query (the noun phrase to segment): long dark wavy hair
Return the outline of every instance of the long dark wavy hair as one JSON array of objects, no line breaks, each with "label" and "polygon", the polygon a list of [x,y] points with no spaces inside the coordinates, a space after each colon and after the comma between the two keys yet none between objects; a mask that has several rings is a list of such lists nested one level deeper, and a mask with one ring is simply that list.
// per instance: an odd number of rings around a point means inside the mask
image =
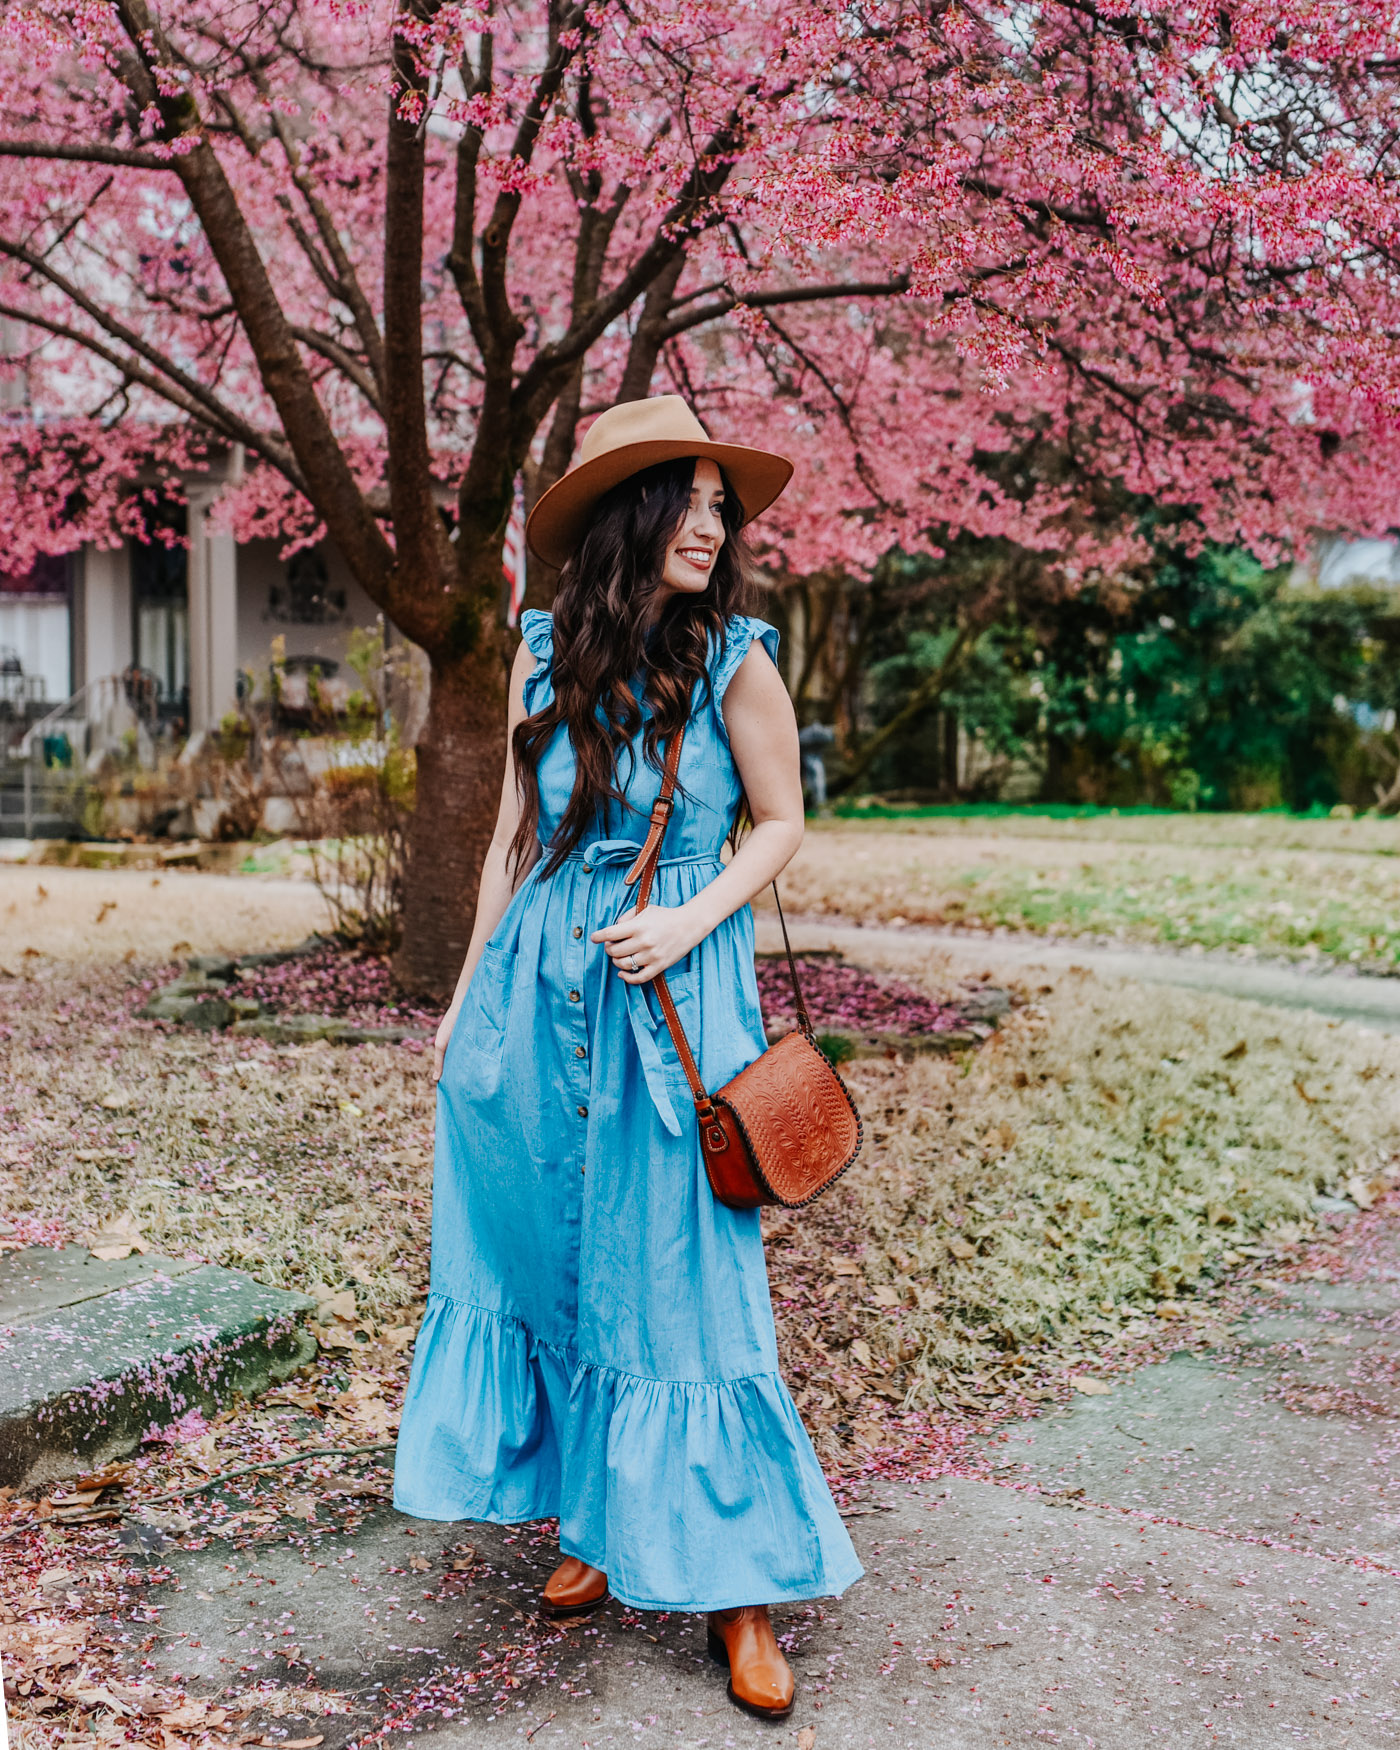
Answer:
[{"label": "long dark wavy hair", "polygon": [[605,823],[627,802],[618,758],[643,725],[642,699],[651,705],[642,755],[659,772],[663,766],[662,744],[687,721],[696,682],[705,677],[710,637],[722,643],[728,615],[750,611],[754,594],[749,553],[741,535],[742,506],[721,469],[724,497],[721,518],[725,536],[703,593],[672,592],[652,628],[643,627],[662,580],[666,551],[688,510],[697,462],[687,457],[654,465],[626,479],[601,499],[585,534],[560,575],[553,610],[553,699],[515,728],[512,747],[521,806],[519,824],[508,851],[508,867],[520,870],[539,828],[538,763],[560,725],[565,725],[576,763],[573,791],[548,849],[541,877],[552,875],[591,828],[600,809]]}]

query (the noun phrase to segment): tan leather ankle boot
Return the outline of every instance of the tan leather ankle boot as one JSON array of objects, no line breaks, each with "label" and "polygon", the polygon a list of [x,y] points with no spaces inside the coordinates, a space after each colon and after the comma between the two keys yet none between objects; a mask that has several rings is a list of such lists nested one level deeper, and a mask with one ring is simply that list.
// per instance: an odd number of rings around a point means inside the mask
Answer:
[{"label": "tan leather ankle boot", "polygon": [[587,1614],[607,1601],[609,1594],[606,1574],[569,1555],[564,1558],[546,1583],[541,1596],[540,1608],[545,1617],[556,1618]]},{"label": "tan leather ankle boot", "polygon": [[729,1668],[730,1680],[726,1690],[730,1700],[743,1709],[762,1718],[783,1718],[792,1711],[795,1689],[794,1676],[774,1637],[767,1606],[748,1606],[712,1612],[708,1615],[707,1641],[711,1656]]}]

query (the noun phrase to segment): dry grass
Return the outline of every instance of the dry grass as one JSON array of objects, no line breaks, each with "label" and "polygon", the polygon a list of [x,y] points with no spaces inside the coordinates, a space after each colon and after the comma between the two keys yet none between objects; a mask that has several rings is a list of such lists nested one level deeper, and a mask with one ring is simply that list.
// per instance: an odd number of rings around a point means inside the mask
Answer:
[{"label": "dry grass", "polygon": [[12,970],[27,950],[73,963],[124,960],[151,964],[166,961],[178,953],[219,952],[234,954],[288,946],[330,926],[326,904],[311,882],[286,879],[235,878],[192,871],[173,871],[160,874],[130,870],[103,871],[0,864],[0,963]]},{"label": "dry grass", "polygon": [[[867,1123],[867,1153],[837,1193],[810,1210],[772,1221],[771,1266],[785,1356],[810,1421],[829,1428],[866,1394],[920,1406],[972,1385],[982,1396],[1095,1349],[1148,1312],[1239,1264],[1254,1243],[1284,1247],[1311,1227],[1314,1193],[1385,1173],[1400,1146],[1400,1042],[1318,1020],[1192,993],[1107,986],[1076,970],[1026,987],[1001,1033],[972,1057],[847,1066]],[[427,1288],[433,1094],[426,1056],[401,1047],[288,1046],[173,1032],[127,1018],[141,995],[127,969],[28,961],[25,974],[0,986],[0,1021],[10,1034],[0,1079],[0,1205],[82,1236],[127,1217],[156,1249],[192,1253],[289,1287],[353,1287],[360,1317],[399,1326]],[[955,982],[939,962],[885,961],[934,992]]]},{"label": "dry grass", "polygon": [[1012,929],[1168,944],[1241,947],[1297,959],[1327,957],[1390,966],[1400,960],[1400,864],[1387,854],[1165,843],[1143,845],[1087,836],[1029,838],[982,833],[970,835],[820,822],[783,878],[784,895],[794,910],[957,927]]},{"label": "dry grass", "polygon": [[1038,812],[1034,807],[1001,809],[970,807],[965,813],[951,807],[927,814],[903,813],[873,814],[864,810],[808,821],[814,830],[913,833],[935,836],[1029,839],[1187,847],[1300,850],[1321,853],[1348,852],[1400,857],[1400,819],[1363,816],[1352,819],[1300,817],[1282,813],[1174,813],[1101,811],[1075,817]]},{"label": "dry grass", "polygon": [[1393,1177],[1400,1147],[1400,1041],[1306,1016],[1178,991],[1107,985],[1077,970],[1021,993],[1032,999],[974,1059],[851,1066],[871,1139],[856,1184],[869,1239],[863,1258],[865,1284],[898,1304],[860,1321],[869,1349],[895,1371],[911,1402],[927,1401],[956,1372],[1082,1346],[1091,1351],[1137,1317],[1228,1272],[1257,1246],[1288,1249],[1313,1227],[1315,1194]]},{"label": "dry grass", "polygon": [[427,1057],[402,1047],[275,1046],[262,1041],[168,1031],[127,1017],[142,994],[130,972],[31,960],[24,975],[0,986],[0,1021],[9,1032],[0,1082],[0,1208],[56,1220],[72,1235],[90,1234],[127,1215],[154,1249],[180,1256],[190,1252],[285,1286],[354,1284],[363,1310],[379,1318],[410,1301],[426,1281],[433,1093]]},{"label": "dry grass", "polygon": [[[1252,1255],[1295,1251],[1310,1222],[1315,1190],[1387,1177],[1400,1142],[1400,1040],[1222,999],[1036,972],[1001,1034],[967,1057],[848,1065],[869,1131],[866,1156],[827,1199],[770,1221],[770,1265],[785,1371],[833,1475],[866,1475],[959,1452],[969,1410],[1065,1393],[1065,1371],[1090,1372],[1114,1349],[1141,1352],[1145,1313],[1194,1306],[1189,1290]],[[236,1404],[195,1440],[145,1450],[126,1485],[128,1502],[308,1446],[355,1446],[390,1435],[409,1357],[403,1346],[427,1281],[433,1092],[426,1056],[404,1047],[293,1045],[175,1032],[129,1019],[142,994],[137,966],[16,954],[0,987],[0,1214],[43,1222],[48,1239],[90,1233],[126,1216],[154,1247],[243,1267],[268,1283],[354,1291],[309,1378],[254,1405]],[[14,1500],[0,1510],[10,1530],[0,1614],[59,1626],[83,1646],[83,1666],[148,1712],[117,1721],[80,1692],[44,1721],[15,1716],[24,1743],[176,1740],[156,1709],[207,1705],[136,1680],[114,1623],[134,1620],[128,1554],[86,1529],[43,1526]],[[323,1526],[352,1531],[382,1487],[335,1457],[237,1483],[227,1513],[205,1493],[187,1502],[181,1537],[250,1552],[267,1540],[305,1536],[308,1492]],[[255,881],[179,876],[167,884],[182,896],[207,887],[204,934],[166,920],[163,891],[126,887],[127,921],[166,954],[174,927],[198,948],[257,946],[303,933],[274,890]],[[265,1737],[268,1695],[231,1674],[227,1705]],[[35,1578],[57,1561],[81,1566],[84,1586],[58,1607]],[[934,992],[955,982],[938,958],[881,962]],[[113,877],[82,873],[73,891],[84,907]],[[904,1416],[903,1405],[949,1407],[954,1415]],[[50,940],[83,949],[77,922]]]}]

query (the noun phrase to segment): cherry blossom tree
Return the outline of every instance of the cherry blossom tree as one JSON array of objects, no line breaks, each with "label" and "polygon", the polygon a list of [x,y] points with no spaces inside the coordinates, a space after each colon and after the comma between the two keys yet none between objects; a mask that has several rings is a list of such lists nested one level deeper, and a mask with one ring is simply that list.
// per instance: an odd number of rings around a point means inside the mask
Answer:
[{"label": "cherry blossom tree", "polygon": [[893,546],[936,552],[956,533],[997,534],[1040,554],[1063,587],[1131,565],[1142,551],[1134,528],[1104,508],[1139,494],[1184,507],[1200,534],[1278,554],[1318,525],[1376,530],[1395,522],[1397,208],[1393,133],[1400,32],[1388,5],[1114,0],[810,0],[784,11],[759,0],[180,0],[0,0],[0,311],[30,404],[0,442],[0,521],[12,559],[120,534],[137,473],[188,466],[208,446],[242,445],[249,467],[224,508],[237,532],[333,541],[373,601],[429,655],[433,692],[422,741],[401,978],[423,990],[448,983],[460,960],[499,786],[509,635],[502,616],[501,550],[517,473],[533,498],[566,468],[589,416],[614,400],[679,388],[717,433],[788,449],[800,462],[796,485],[755,531],[774,571],[866,570]]}]

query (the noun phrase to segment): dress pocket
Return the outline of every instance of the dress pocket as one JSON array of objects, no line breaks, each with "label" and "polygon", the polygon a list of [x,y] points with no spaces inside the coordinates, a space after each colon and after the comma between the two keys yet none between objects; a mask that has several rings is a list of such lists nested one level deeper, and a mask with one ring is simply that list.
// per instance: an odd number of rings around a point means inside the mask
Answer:
[{"label": "dress pocket", "polygon": [[454,1080],[460,1080],[466,1093],[479,1097],[493,1092],[499,1084],[508,1020],[516,976],[517,952],[489,943],[484,948],[470,982],[449,1043],[444,1073],[451,1069]]},{"label": "dress pocket", "polygon": [[[700,950],[698,946],[665,972],[667,985],[692,1052],[698,1055],[700,1047],[699,1025],[700,1021],[699,988]],[[666,1068],[684,1083],[684,1074],[653,980],[641,987],[655,1024],[658,1047]]]}]

